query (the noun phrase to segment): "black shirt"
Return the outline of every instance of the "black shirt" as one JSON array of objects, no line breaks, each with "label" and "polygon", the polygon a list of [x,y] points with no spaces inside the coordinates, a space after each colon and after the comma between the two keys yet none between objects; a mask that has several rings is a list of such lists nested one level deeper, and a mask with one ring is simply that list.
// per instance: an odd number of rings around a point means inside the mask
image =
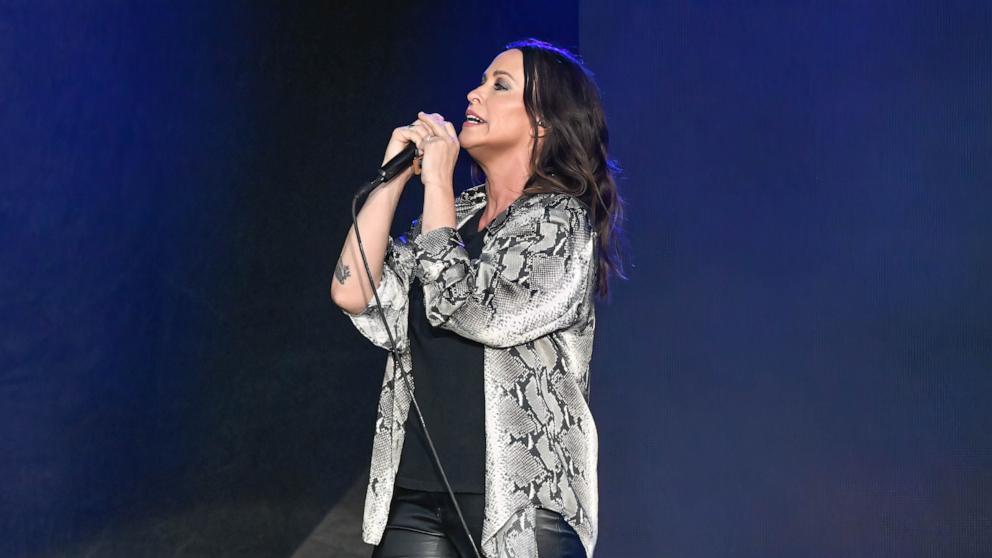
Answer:
[{"label": "black shirt", "polygon": [[[408,331],[416,397],[452,490],[460,492],[485,493],[485,432],[483,375],[484,365],[484,346],[448,330],[431,326],[426,316],[421,282],[413,279],[409,295],[409,322]],[[446,491],[434,463],[415,410],[411,404],[406,423],[406,434],[396,480],[397,485],[407,488],[435,491]],[[477,259],[481,254],[484,232],[477,231],[483,208],[458,229],[470,258]]]}]

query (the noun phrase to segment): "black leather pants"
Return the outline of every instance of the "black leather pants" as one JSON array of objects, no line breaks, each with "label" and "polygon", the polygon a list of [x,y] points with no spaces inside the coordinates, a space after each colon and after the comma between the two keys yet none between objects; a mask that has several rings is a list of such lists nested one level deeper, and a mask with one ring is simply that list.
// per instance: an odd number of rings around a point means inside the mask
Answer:
[{"label": "black leather pants", "polygon": [[[449,495],[445,492],[428,492],[395,486],[387,525],[380,544],[375,547],[371,558],[475,558],[471,544],[465,535]],[[536,530],[539,558],[585,558],[584,548],[573,528],[556,512],[538,507],[536,518]],[[456,493],[462,512],[476,545],[480,544],[481,532],[484,509],[484,494]]]}]

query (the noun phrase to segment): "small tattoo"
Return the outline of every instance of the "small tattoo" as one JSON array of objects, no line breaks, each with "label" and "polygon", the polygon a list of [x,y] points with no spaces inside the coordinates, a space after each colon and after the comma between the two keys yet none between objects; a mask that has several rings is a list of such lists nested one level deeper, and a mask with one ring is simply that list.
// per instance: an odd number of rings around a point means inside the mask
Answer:
[{"label": "small tattoo", "polygon": [[351,274],[348,266],[344,264],[339,260],[335,269],[335,276],[341,284],[344,284],[346,280]]}]

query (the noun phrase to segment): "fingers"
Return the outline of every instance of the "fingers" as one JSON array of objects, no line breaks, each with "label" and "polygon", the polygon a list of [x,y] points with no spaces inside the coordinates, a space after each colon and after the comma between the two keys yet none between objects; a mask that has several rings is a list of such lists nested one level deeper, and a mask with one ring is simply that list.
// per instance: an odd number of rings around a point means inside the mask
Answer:
[{"label": "fingers", "polygon": [[408,125],[399,127],[394,130],[394,134],[406,142],[413,142],[417,147],[419,151],[419,155],[422,155],[425,139],[432,134],[432,131],[428,128],[426,124],[418,120]]},{"label": "fingers", "polygon": [[409,127],[412,136],[411,141],[414,142],[418,149],[417,157],[423,157],[426,138],[430,136],[431,134],[430,130],[419,120],[412,123]]},{"label": "fingers", "polygon": [[418,112],[418,120],[426,125],[431,131],[435,135],[444,137],[453,138],[458,135],[452,132],[454,129],[452,125],[444,120],[442,116],[436,113],[429,114],[422,112]]},{"label": "fingers", "polygon": [[434,135],[441,135],[442,131],[438,124],[436,117],[433,115],[422,112],[418,112],[418,120],[424,124],[430,131]]},{"label": "fingers", "polygon": [[409,128],[413,135],[413,140],[417,143],[418,147],[422,148],[424,140],[432,134],[431,130],[422,122],[418,120],[411,124]]}]

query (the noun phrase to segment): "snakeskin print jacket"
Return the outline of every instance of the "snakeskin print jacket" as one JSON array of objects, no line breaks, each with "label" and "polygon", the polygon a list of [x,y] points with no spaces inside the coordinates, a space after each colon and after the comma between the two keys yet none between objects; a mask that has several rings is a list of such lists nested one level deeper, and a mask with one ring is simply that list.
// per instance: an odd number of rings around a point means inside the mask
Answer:
[{"label": "snakeskin print jacket", "polygon": [[484,344],[484,375],[486,450],[485,507],[481,546],[484,557],[536,558],[535,507],[543,507],[560,513],[579,535],[589,558],[593,556],[598,523],[597,432],[588,404],[589,372],[595,322],[594,304],[596,231],[591,227],[586,204],[566,194],[523,195],[489,224],[480,258],[471,260],[457,230],[487,203],[485,184],[469,188],[456,198],[456,227],[443,227],[421,234],[420,219],[398,241],[389,238],[379,291],[383,311],[398,346],[393,351],[373,297],[361,314],[346,313],[360,332],[374,344],[389,351],[378,406],[363,523],[363,541],[378,545],[385,528],[404,437],[404,425],[411,403],[403,380],[394,369],[393,359],[398,357],[413,386],[408,336],[408,293],[412,278],[421,280],[429,323]]}]

